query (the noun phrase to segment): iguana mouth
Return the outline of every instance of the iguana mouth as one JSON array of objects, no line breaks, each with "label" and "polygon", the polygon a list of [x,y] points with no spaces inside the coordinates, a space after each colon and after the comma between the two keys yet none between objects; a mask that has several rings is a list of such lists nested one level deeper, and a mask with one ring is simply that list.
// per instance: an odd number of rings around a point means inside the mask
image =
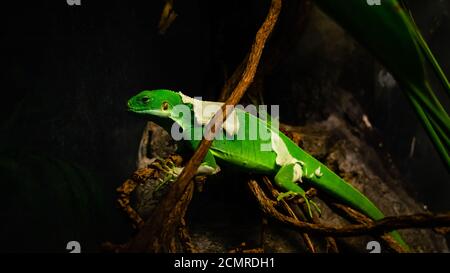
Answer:
[{"label": "iguana mouth", "polygon": [[170,112],[164,112],[157,110],[140,109],[136,109],[130,108],[127,110],[140,114],[147,114],[156,116],[161,117],[168,117],[170,116]]}]

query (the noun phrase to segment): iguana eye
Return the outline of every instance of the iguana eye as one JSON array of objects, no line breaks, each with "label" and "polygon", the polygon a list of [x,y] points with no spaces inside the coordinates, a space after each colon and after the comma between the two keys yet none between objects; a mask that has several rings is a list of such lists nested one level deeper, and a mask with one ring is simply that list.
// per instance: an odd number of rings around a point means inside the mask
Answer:
[{"label": "iguana eye", "polygon": [[163,102],[161,107],[163,111],[164,109],[164,111],[168,110],[169,106],[168,102]]},{"label": "iguana eye", "polygon": [[149,97],[146,97],[146,96],[142,98],[142,102],[144,103],[148,103],[149,101]]}]

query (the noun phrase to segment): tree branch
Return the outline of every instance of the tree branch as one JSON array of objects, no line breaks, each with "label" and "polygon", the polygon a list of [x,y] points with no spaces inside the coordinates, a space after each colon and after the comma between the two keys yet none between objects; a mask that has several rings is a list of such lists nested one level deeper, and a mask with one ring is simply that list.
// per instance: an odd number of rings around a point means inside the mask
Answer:
[{"label": "tree branch", "polygon": [[[196,151],[185,167],[175,183],[171,187],[167,195],[160,203],[151,216],[147,220],[139,233],[131,240],[127,251],[136,252],[159,252],[167,250],[168,238],[169,237],[166,231],[168,225],[178,226],[181,216],[173,212],[180,203],[179,201],[185,193],[188,186],[191,190],[192,179],[211,145],[217,128],[221,128],[224,121],[231,111],[225,111],[227,105],[235,105],[238,103],[253,80],[258,64],[266,42],[276,23],[281,9],[281,0],[272,0],[271,6],[268,14],[264,22],[258,31],[252,46],[246,66],[241,79],[228,99],[223,106],[215,115],[206,127],[205,135],[202,140]],[[186,207],[190,202],[186,202]]]},{"label": "tree branch", "polygon": [[263,212],[272,218],[277,220],[284,224],[301,232],[305,232],[313,234],[340,236],[354,236],[368,234],[383,234],[393,230],[413,228],[433,228],[450,226],[450,213],[433,215],[434,214],[421,214],[401,216],[383,218],[382,220],[364,223],[365,224],[352,224],[342,227],[334,227],[298,221],[279,212],[275,208],[272,204],[272,200],[267,197],[256,181],[252,180],[247,183],[250,189],[257,199]]},{"label": "tree branch", "polygon": [[[316,253],[316,249],[310,237],[307,233],[301,233],[302,237],[308,250],[312,253]],[[280,200],[281,205],[286,212],[294,219],[298,221],[300,221],[298,216],[295,213],[290,206],[284,199]],[[277,198],[277,197],[280,193],[273,186],[269,179],[265,176],[264,175],[263,180],[264,183],[271,193],[272,197]],[[303,214],[301,219],[306,219],[306,216],[305,218]]]}]

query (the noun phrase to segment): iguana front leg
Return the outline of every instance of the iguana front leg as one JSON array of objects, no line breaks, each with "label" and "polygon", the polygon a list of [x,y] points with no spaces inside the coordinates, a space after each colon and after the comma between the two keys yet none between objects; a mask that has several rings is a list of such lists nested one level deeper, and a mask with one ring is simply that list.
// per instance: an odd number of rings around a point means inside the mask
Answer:
[{"label": "iguana front leg", "polygon": [[[168,183],[170,182],[174,182],[182,171],[184,167],[179,167],[170,160],[163,161],[163,160],[158,159],[152,164],[157,167],[162,171],[168,174],[164,178],[160,178],[160,183],[156,190],[157,191]],[[196,181],[202,184],[205,180],[206,176],[213,175],[220,171],[220,167],[217,164],[213,155],[209,150],[203,161],[197,170],[196,175]],[[201,184],[199,187],[201,188]]]},{"label": "iguana front leg", "polygon": [[[197,170],[196,175],[198,176],[213,175],[219,172],[220,168],[217,164],[214,157],[210,151],[208,151],[203,161]],[[173,177],[178,177],[179,173],[180,174],[184,167],[179,167],[170,160],[165,161],[157,159],[155,163],[152,163],[156,166],[159,167],[160,170],[164,171],[173,175]]]}]

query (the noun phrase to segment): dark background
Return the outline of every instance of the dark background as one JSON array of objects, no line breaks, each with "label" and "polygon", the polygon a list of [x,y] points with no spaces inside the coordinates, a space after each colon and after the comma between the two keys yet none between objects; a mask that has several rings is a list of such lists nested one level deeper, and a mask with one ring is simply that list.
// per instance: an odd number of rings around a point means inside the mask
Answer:
[{"label": "dark background", "polygon": [[[0,157],[2,197],[0,203],[0,251],[65,251],[65,242],[72,240],[83,241],[86,250],[96,250],[100,241],[124,242],[132,232],[127,219],[114,206],[115,190],[135,169],[137,149],[145,122],[126,112],[125,101],[140,90],[162,88],[180,90],[189,95],[202,95],[206,99],[216,99],[225,80],[240,62],[249,48],[255,33],[267,12],[269,1],[209,1],[203,0],[175,1],[175,10],[179,15],[165,35],[159,35],[157,27],[164,1],[82,1],[81,6],[68,6],[65,1],[19,1],[3,4],[0,15],[1,34],[2,102],[0,121]],[[326,100],[306,105],[303,101],[315,101],[314,89],[325,94],[339,90],[324,89],[324,82],[332,83],[353,93],[379,132],[410,190],[420,201],[437,211],[450,209],[450,178],[402,93],[397,90],[382,92],[374,79],[379,66],[365,50],[359,47],[349,51],[347,45],[349,37],[339,32],[333,37],[313,37],[311,29],[293,40],[293,47],[266,81],[266,103],[280,104],[282,122],[297,125],[325,119],[327,113],[320,110]],[[450,69],[450,5],[448,1],[415,1],[409,1],[419,23],[448,76]],[[240,200],[240,187],[232,183],[230,191],[222,191],[222,186],[215,186],[211,192],[193,203],[194,208],[204,205],[207,199],[226,204],[230,193]],[[251,209],[233,209],[252,205],[245,201],[229,205],[239,223]],[[408,158],[411,141],[415,135],[417,141],[415,157]],[[222,210],[226,206],[212,204]]]}]

